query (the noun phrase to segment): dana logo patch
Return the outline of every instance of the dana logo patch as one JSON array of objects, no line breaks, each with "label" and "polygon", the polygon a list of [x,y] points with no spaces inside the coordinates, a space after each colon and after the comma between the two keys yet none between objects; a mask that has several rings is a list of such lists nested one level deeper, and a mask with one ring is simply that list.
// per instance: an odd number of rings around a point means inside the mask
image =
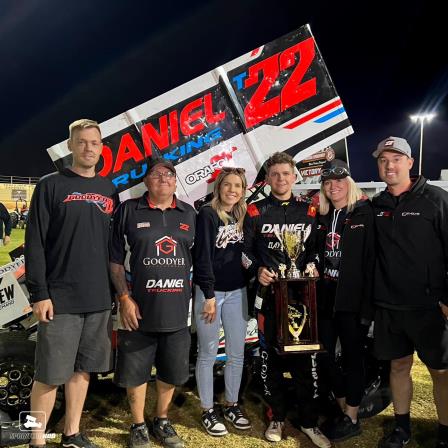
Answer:
[{"label": "dana logo patch", "polygon": [[142,228],[149,228],[150,226],[150,222],[139,222],[141,223],[137,223],[137,229]]}]

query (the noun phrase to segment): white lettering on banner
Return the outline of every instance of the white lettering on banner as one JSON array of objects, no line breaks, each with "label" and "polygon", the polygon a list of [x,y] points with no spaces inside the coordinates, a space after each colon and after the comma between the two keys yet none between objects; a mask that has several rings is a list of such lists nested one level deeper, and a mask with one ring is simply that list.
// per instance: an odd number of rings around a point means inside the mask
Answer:
[{"label": "white lettering on banner", "polygon": [[281,251],[281,246],[282,246],[280,242],[269,242],[268,245],[268,249],[280,249]]},{"label": "white lettering on banner", "polygon": [[146,288],[150,289],[153,288],[161,288],[165,289],[174,288],[183,288],[183,279],[164,279],[156,280],[152,279],[147,281]]},{"label": "white lettering on banner", "polygon": [[296,232],[301,231],[305,231],[308,227],[309,226],[304,223],[292,224],[281,224],[283,225],[275,224],[271,224],[267,223],[262,225],[261,233],[280,233],[285,231]]},{"label": "white lettering on banner", "polygon": [[207,178],[209,176],[216,170],[220,170],[224,164],[225,160],[220,160],[218,161],[199,169],[196,171],[186,176],[185,181],[189,186],[196,183],[203,179]]},{"label": "white lettering on banner", "polygon": [[183,258],[152,258],[147,257],[143,258],[143,265],[146,266],[167,266],[172,267],[185,266],[185,259]]}]

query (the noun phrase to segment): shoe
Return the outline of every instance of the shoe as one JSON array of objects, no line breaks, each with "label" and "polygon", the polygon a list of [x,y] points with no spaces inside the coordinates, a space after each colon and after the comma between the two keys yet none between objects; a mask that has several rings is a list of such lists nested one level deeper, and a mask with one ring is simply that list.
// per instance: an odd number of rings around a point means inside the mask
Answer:
[{"label": "shoe", "polygon": [[344,415],[344,416],[338,419],[329,427],[327,431],[324,431],[325,435],[332,441],[337,442],[343,441],[355,436],[360,435],[361,431],[359,420],[354,424],[351,419],[348,415]]},{"label": "shoe", "polygon": [[313,443],[315,445],[319,447],[320,448],[330,448],[331,444],[330,440],[326,437],[318,427],[306,428],[305,428],[301,426],[300,428],[303,433],[308,436]]},{"label": "shoe", "polygon": [[223,436],[229,434],[224,424],[221,422],[213,408],[212,408],[207,411],[203,411],[201,418],[202,424],[206,430],[209,435],[220,437],[218,436]]},{"label": "shoe", "polygon": [[144,424],[134,427],[131,426],[128,444],[128,448],[149,448],[151,445],[149,437],[148,429],[145,423]]},{"label": "shoe", "polygon": [[410,440],[410,435],[401,427],[397,426],[390,434],[384,437],[380,440],[378,444],[378,448],[401,448],[408,444]]},{"label": "shoe", "polygon": [[184,443],[178,435],[168,419],[164,418],[159,418],[155,417],[153,421],[153,428],[154,436],[162,443],[164,447],[169,448],[184,448]]},{"label": "shoe", "polygon": [[286,423],[273,420],[269,423],[269,425],[265,432],[265,436],[266,440],[273,442],[279,442],[282,440],[282,436],[283,430],[285,424]]},{"label": "shoe", "polygon": [[70,436],[62,435],[61,442],[61,446],[67,448],[100,448],[93,443],[82,433],[78,432],[78,433]]},{"label": "shoe", "polygon": [[251,424],[247,417],[245,417],[238,404],[239,403],[235,403],[231,406],[224,408],[224,415],[225,419],[231,422],[236,429],[245,430],[251,429]]}]

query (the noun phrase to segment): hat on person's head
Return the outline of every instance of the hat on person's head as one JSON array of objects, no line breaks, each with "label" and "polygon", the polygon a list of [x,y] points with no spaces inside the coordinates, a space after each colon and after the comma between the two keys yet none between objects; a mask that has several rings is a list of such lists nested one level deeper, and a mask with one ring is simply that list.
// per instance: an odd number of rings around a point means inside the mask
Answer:
[{"label": "hat on person's head", "polygon": [[393,151],[401,153],[405,155],[410,158],[412,157],[411,148],[406,139],[398,137],[391,136],[381,141],[378,145],[376,150],[372,154],[373,158],[378,158],[382,152],[387,151]]},{"label": "hat on person's head", "polygon": [[337,159],[333,159],[333,160],[325,162],[321,169],[321,182],[331,179],[341,179],[350,176],[350,171],[348,165],[344,161]]},{"label": "hat on person's head", "polygon": [[147,159],[147,168],[146,175],[148,175],[156,166],[160,165],[169,169],[172,173],[176,174],[176,171],[174,166],[171,161],[168,160],[162,157],[150,157],[148,158]]}]

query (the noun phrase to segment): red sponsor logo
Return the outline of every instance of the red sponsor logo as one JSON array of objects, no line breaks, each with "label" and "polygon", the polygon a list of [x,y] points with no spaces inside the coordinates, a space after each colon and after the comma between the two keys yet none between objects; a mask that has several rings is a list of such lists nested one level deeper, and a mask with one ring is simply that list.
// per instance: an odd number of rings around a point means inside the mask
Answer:
[{"label": "red sponsor logo", "polygon": [[114,153],[110,147],[104,145],[102,151],[103,167],[99,173],[102,176],[108,176],[111,172],[116,173],[121,171],[124,163],[131,160],[135,163],[141,162],[147,157],[152,155],[154,145],[162,152],[179,142],[181,137],[189,137],[205,129],[209,125],[220,122],[225,119],[226,113],[224,112],[215,113],[213,110],[212,97],[211,93],[207,93],[202,97],[195,99],[184,106],[182,110],[178,111],[177,109],[172,110],[158,118],[158,126],[150,122],[143,124],[141,128],[141,137],[143,141],[143,149],[134,139],[131,133],[127,132],[121,136],[119,146],[114,159]]},{"label": "red sponsor logo", "polygon": [[179,227],[181,230],[188,231],[190,227],[190,225],[182,223],[180,223]]},{"label": "red sponsor logo", "polygon": [[254,204],[249,204],[247,208],[247,212],[250,217],[253,217],[261,215],[256,205]]},{"label": "red sponsor logo", "polygon": [[64,199],[63,203],[78,201],[82,201],[87,203],[91,203],[97,206],[100,211],[107,214],[111,214],[113,212],[114,204],[113,199],[96,193],[81,193],[75,192],[70,194]]},{"label": "red sponsor logo", "polygon": [[154,242],[157,250],[157,254],[159,257],[160,253],[162,253],[166,255],[170,255],[172,252],[173,256],[176,256],[176,248],[178,243],[172,238],[168,236],[165,236]]},{"label": "red sponsor logo", "polygon": [[307,215],[311,217],[315,217],[316,215],[317,210],[315,206],[314,205],[310,205],[308,208],[308,210]]}]

